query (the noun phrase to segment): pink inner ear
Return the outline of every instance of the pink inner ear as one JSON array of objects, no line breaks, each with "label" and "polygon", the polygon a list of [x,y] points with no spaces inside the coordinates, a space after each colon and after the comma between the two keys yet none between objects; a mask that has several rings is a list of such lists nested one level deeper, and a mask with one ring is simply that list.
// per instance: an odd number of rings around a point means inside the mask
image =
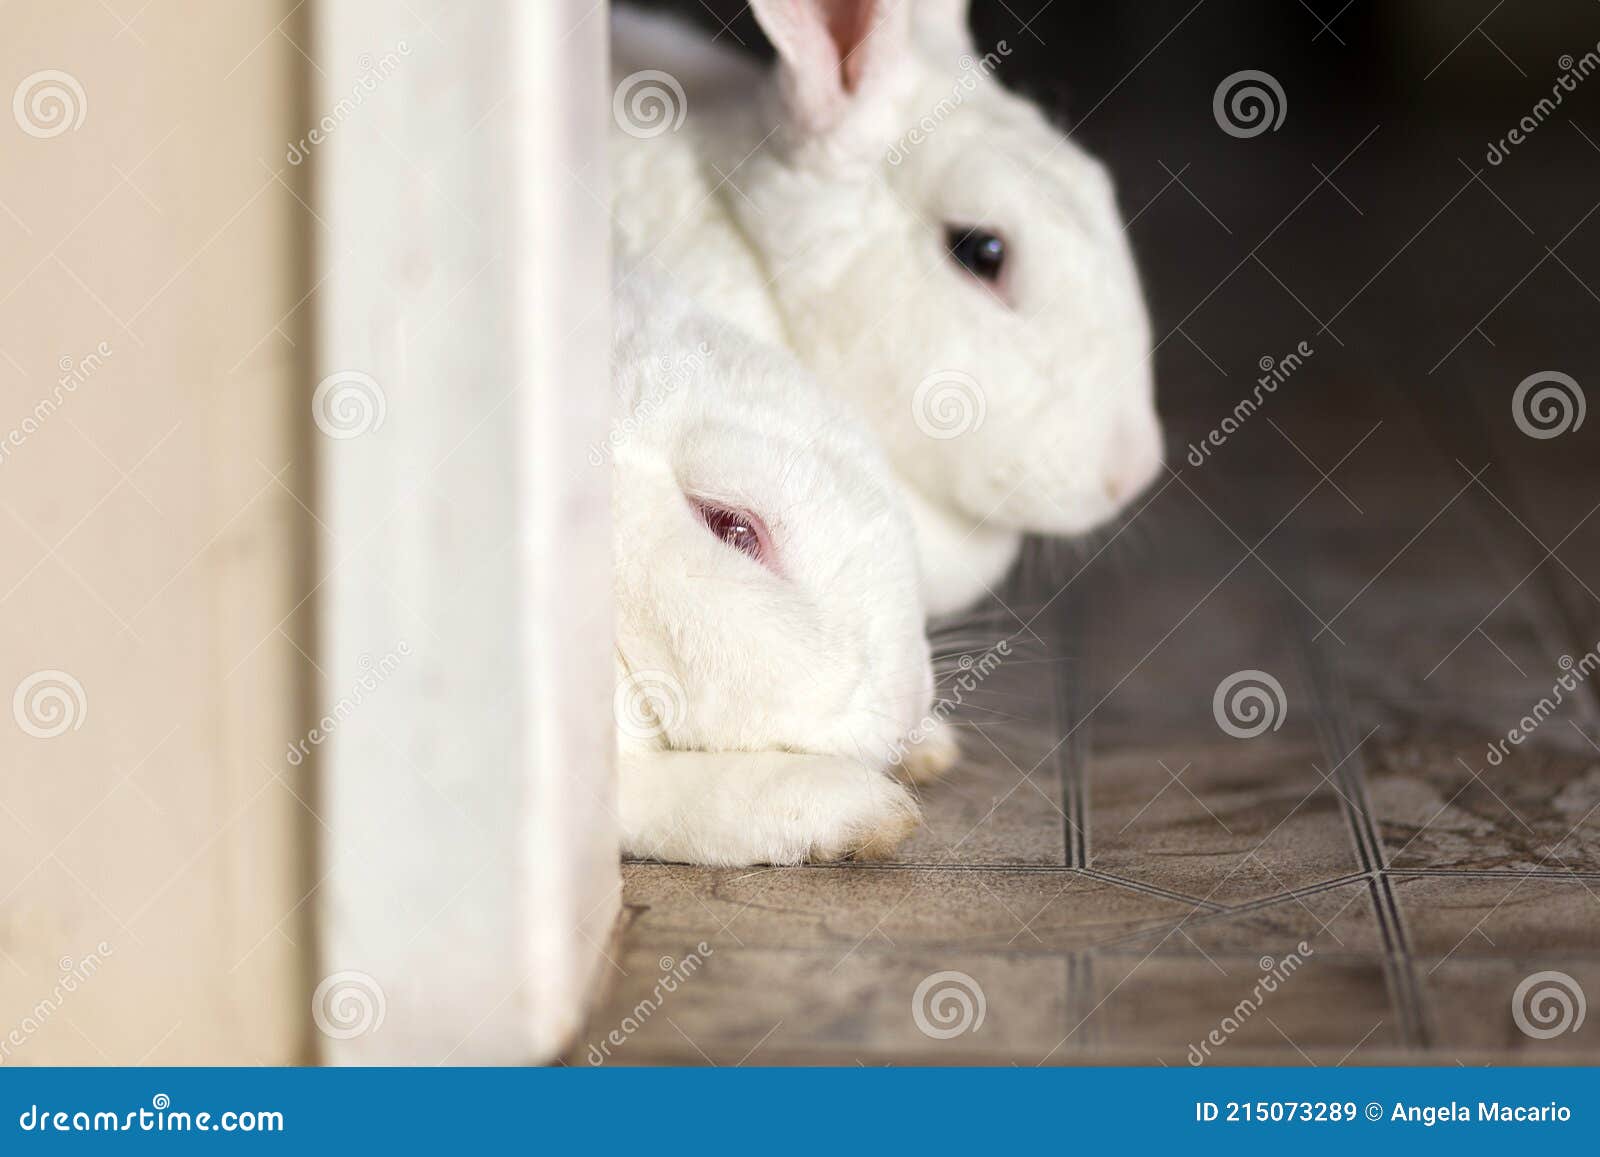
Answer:
[{"label": "pink inner ear", "polygon": [[877,7],[875,0],[819,0],[830,36],[836,48],[840,62],[841,82],[846,92],[855,92],[863,74],[864,58],[868,50],[863,46],[872,31]]},{"label": "pink inner ear", "polygon": [[836,125],[853,99],[872,84],[872,78],[908,49],[911,0],[750,0],[751,7],[780,57],[780,74],[785,96],[797,127],[804,133],[821,133]]}]

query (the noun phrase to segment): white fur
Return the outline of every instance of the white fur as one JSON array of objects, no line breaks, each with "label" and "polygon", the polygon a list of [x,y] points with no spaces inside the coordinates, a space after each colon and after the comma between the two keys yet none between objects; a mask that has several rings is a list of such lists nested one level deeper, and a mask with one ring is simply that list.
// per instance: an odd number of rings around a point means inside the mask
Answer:
[{"label": "white fur", "polygon": [[[619,8],[614,21],[614,81],[649,67],[671,72],[685,88],[689,108],[683,128],[644,139],[612,133],[618,244],[625,254],[665,264],[677,284],[719,315],[766,340],[784,343],[869,422],[905,487],[917,529],[926,604],[934,614],[969,604],[1012,563],[1023,533],[1078,534],[1112,517],[1159,472],[1162,438],[1152,396],[1149,320],[1109,179],[1104,168],[986,73],[957,63],[973,54],[962,0],[928,0],[920,6],[898,0],[756,0],[751,4],[781,54],[772,74],[669,21]],[[919,383],[955,371],[978,382],[986,412],[982,424],[948,440],[929,437],[918,424],[915,403]],[[954,265],[944,248],[944,224],[984,225],[1005,237],[1010,255],[1001,296]],[[823,8],[863,10],[870,33],[841,68],[839,46],[828,41]],[[925,118],[937,118],[922,142],[904,149],[905,133]],[[904,155],[897,165],[888,158],[899,141]]]},{"label": "white fur", "polygon": [[[906,789],[888,775],[904,737],[930,712],[933,683],[920,603],[913,531],[881,452],[845,407],[819,390],[792,357],[698,312],[664,282],[641,273],[617,286],[614,374],[618,426],[611,442],[619,694],[622,827],[628,854],[715,864],[781,863],[885,853],[908,832],[918,813]],[[770,528],[777,573],[723,542],[700,520],[688,496],[756,513]],[[948,763],[954,754],[934,742],[922,757]]]},{"label": "white fur", "polygon": [[847,857],[876,858],[888,854],[915,827],[919,813],[904,787],[881,773],[846,757],[776,752],[682,752],[625,753],[621,762],[621,817],[626,851],[632,855],[715,866],[825,862]]}]

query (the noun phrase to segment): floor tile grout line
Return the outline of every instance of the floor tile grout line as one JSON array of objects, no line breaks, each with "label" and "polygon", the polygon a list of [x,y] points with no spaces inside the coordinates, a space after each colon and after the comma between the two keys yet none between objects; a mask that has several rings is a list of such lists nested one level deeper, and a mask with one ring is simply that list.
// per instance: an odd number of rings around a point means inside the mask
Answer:
[{"label": "floor tile grout line", "polygon": [[[1193,905],[1198,898],[1130,877],[1096,868],[1081,869],[1062,864],[985,862],[969,863],[886,862],[844,862],[787,865],[783,870],[931,871],[1054,874],[1075,874],[1152,893]],[[1600,880],[1600,870],[1533,869],[1482,869],[1423,866],[1393,866],[1379,870],[1380,875],[1403,878],[1414,876],[1513,879],[1525,877]],[[1212,901],[1205,902],[1220,911],[1244,912],[1266,904],[1299,897],[1370,878],[1374,873],[1362,871],[1344,874],[1233,905]],[[697,871],[746,871],[650,860],[623,859],[622,867],[659,870],[686,869]]]},{"label": "floor tile grout line", "polygon": [[[1058,864],[986,863],[939,863],[872,861],[864,862],[840,861],[823,863],[807,863],[764,869],[788,871],[833,871],[952,873],[1021,874],[1075,876],[1170,900],[1186,905],[1219,912],[1229,911],[1229,905],[1201,899],[1142,881],[1099,870]],[[645,860],[624,860],[623,867],[630,868],[724,872],[747,872],[747,868],[709,868],[705,866]]]},{"label": "floor tile grout line", "polygon": [[1069,735],[1068,741],[1057,748],[1053,756],[1062,785],[1067,865],[1081,870],[1090,865],[1088,793],[1088,768],[1092,722],[1084,718],[1085,690],[1090,668],[1087,658],[1086,617],[1081,608],[1085,593],[1075,600],[1062,600],[1053,616],[1057,625],[1055,637],[1068,653],[1080,659],[1077,663],[1056,665],[1052,670],[1055,683],[1052,710],[1056,733]]},{"label": "floor tile grout line", "polygon": [[1397,1002],[1401,1018],[1401,1042],[1404,1047],[1426,1050],[1432,1048],[1435,1038],[1428,1018],[1427,1004],[1422,994],[1415,959],[1411,953],[1405,933],[1398,902],[1386,873],[1381,870],[1371,876],[1368,885],[1373,904],[1379,911],[1392,914],[1400,940],[1398,949],[1386,957],[1385,970],[1401,999]]},{"label": "floor tile grout line", "polygon": [[1289,901],[1298,900],[1325,892],[1355,885],[1370,879],[1372,874],[1368,872],[1357,872],[1297,888],[1287,892],[1258,898],[1224,910],[1224,915],[1251,913]]},{"label": "floor tile grout line", "polygon": [[[1279,605],[1289,634],[1296,641],[1296,656],[1303,678],[1317,706],[1311,717],[1324,757],[1333,769],[1330,779],[1336,779],[1335,793],[1354,845],[1359,876],[1370,878],[1387,866],[1381,837],[1371,819],[1372,812],[1364,775],[1365,760],[1348,722],[1351,714],[1345,689],[1317,644],[1305,638],[1293,608],[1280,599]],[[1404,940],[1391,937],[1392,928],[1383,928],[1387,948],[1403,950]]]},{"label": "floor tile grout line", "polygon": [[[1059,863],[993,862],[959,863],[955,862],[894,861],[847,861],[809,862],[790,865],[761,865],[758,871],[865,871],[870,872],[925,871],[1056,874],[1085,874],[1093,871]],[[662,869],[686,869],[694,871],[751,871],[749,867],[729,868],[674,862],[632,859],[623,861],[623,867]]]},{"label": "floor tile grout line", "polygon": [[[1077,1017],[1080,1009],[1092,1009],[1094,1005],[1094,965],[1092,953],[1084,950],[1076,950],[1066,954],[1066,987],[1068,1018]],[[1071,1051],[1086,1054],[1093,1051],[1091,1038],[1086,1034],[1084,1038],[1073,1042]],[[1090,1031],[1098,1035],[1098,1025]],[[1084,1020],[1093,1020],[1091,1015]]]},{"label": "floor tile grout line", "polygon": [[[1370,873],[1357,873],[1267,897],[1261,897],[1235,907],[1223,907],[1198,915],[1190,914],[1181,922],[1187,926],[1203,926],[1253,914],[1278,905],[1346,887],[1369,883],[1372,877]],[[1145,927],[1112,939],[1097,947],[1114,946],[1133,942],[1156,931],[1160,931],[1160,927]],[[1391,955],[1386,946],[1380,950],[1380,955]]]},{"label": "floor tile grout line", "polygon": [[[1350,723],[1352,715],[1347,691],[1325,649],[1301,630],[1298,614],[1279,592],[1278,603],[1296,647],[1299,664],[1314,701],[1319,705],[1313,722],[1326,758],[1343,790],[1334,791],[1355,845],[1358,864],[1365,875],[1384,948],[1384,969],[1394,1009],[1398,1016],[1402,1046],[1427,1049],[1432,1039],[1411,953],[1403,915],[1385,874],[1388,867],[1382,838],[1375,821],[1365,775],[1365,759]],[[1305,551],[1296,551],[1296,558],[1308,557]]]},{"label": "floor tile grout line", "polygon": [[[1394,878],[1425,877],[1501,879],[1542,878],[1600,880],[1600,869],[1487,869],[1423,866],[1392,866],[1373,872],[1359,871],[1319,881],[1233,905],[1208,900],[1205,905],[1223,912],[1241,912],[1279,901],[1299,897],[1364,880],[1376,874]],[[1076,868],[1063,864],[986,862],[969,863],[891,862],[844,862],[786,865],[783,870],[935,871],[1034,874],[1078,874],[1108,883],[1121,885],[1193,905],[1200,902],[1196,897],[1098,868]],[[654,870],[685,869],[697,871],[745,871],[749,869],[724,869],[661,861],[626,859],[621,862],[623,867]]]},{"label": "floor tile grout line", "polygon": [[1072,869],[1084,877],[1187,905],[1194,909],[1204,909],[1216,913],[1224,913],[1232,910],[1229,906],[1215,901],[1202,899],[1135,879],[1091,868]]},{"label": "floor tile grout line", "polygon": [[[1057,945],[1020,945],[979,940],[888,945],[881,943],[864,943],[854,955],[869,961],[894,962],[938,953],[944,958],[956,957],[1029,961],[1064,960],[1075,956],[1086,968],[1096,960],[1122,961],[1155,959],[1203,964],[1203,958],[1181,947],[1152,953],[1128,936],[1111,940]],[[725,949],[728,953],[779,955],[820,962],[833,959],[843,940],[824,943],[769,942]],[[676,927],[659,929],[628,946],[646,956],[694,944],[693,937],[703,937],[702,931]],[[1379,951],[1333,948],[1317,951],[1316,959],[1378,966],[1393,955]],[[1458,962],[1470,965],[1527,961],[1530,955],[1524,950],[1514,949],[1460,955]],[[1234,946],[1213,949],[1212,956],[1221,961],[1242,962],[1258,960],[1261,949]],[[1566,950],[1564,958],[1589,964],[1600,963],[1600,956],[1592,949]],[[1199,927],[1231,914],[1220,913],[1190,921],[1187,927]],[[1440,953],[1423,956],[1424,961],[1440,960]],[[1159,927],[1144,930],[1140,935],[1152,935]]]},{"label": "floor tile grout line", "polygon": [[[1063,874],[1081,874],[1106,878],[1107,882],[1120,883],[1129,881],[1094,869],[1084,869],[1058,863],[994,862],[957,863],[953,862],[895,861],[837,861],[833,862],[810,862],[792,865],[764,866],[764,870],[805,871],[928,871]],[[623,861],[624,868],[687,869],[695,871],[748,871],[750,868],[725,868],[674,862],[632,859]],[[1194,899],[1173,892],[1173,896],[1194,904]]]},{"label": "floor tile grout line", "polygon": [[1370,819],[1371,809],[1365,786],[1364,758],[1348,721],[1351,714],[1342,683],[1338,680],[1324,652],[1299,630],[1300,622],[1293,608],[1280,598],[1279,605],[1289,636],[1295,640],[1297,662],[1316,707],[1311,716],[1321,750],[1332,771],[1333,786],[1356,852],[1358,870],[1365,875],[1380,871],[1387,865],[1381,838]]},{"label": "floor tile grout line", "polygon": [[[1426,1049],[1432,1041],[1401,911],[1386,878],[1387,864],[1381,837],[1374,820],[1365,774],[1365,757],[1358,747],[1349,723],[1351,713],[1345,688],[1320,645],[1305,639],[1301,631],[1292,629],[1314,698],[1326,709],[1318,713],[1316,727],[1328,760],[1337,764],[1334,773],[1344,787],[1338,793],[1338,805],[1351,831],[1384,946],[1384,970],[1400,1026],[1402,1046]],[[1285,613],[1292,616],[1292,608],[1285,607]]]},{"label": "floor tile grout line", "polygon": [[1590,880],[1600,879],[1600,871],[1592,870],[1537,869],[1531,870],[1505,869],[1477,869],[1421,867],[1388,868],[1384,874],[1392,878],[1424,877],[1429,878],[1498,879],[1514,880],[1529,878]]}]

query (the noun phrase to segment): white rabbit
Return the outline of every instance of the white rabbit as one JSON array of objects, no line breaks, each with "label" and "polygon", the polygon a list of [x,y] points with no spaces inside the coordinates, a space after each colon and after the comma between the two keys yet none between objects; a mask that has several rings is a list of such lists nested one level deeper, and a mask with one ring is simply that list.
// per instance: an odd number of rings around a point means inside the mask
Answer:
[{"label": "white rabbit", "polygon": [[976,62],[961,0],[755,0],[750,4],[779,54],[772,73],[672,21],[620,8],[613,22],[615,200],[620,247],[664,262],[678,284],[719,315],[794,351],[826,387],[847,397],[871,424],[902,483],[917,529],[926,603],[933,614],[966,606],[1012,564],[1023,533],[1077,534],[1112,518],[1159,473],[1163,447],[1150,373],[1151,327],[1107,171],[989,75],[991,60]]},{"label": "white rabbit", "polygon": [[698,313],[663,282],[639,273],[617,287],[613,369],[618,417],[606,445],[591,448],[591,462],[612,458],[620,795],[624,849],[631,855],[726,866],[881,856],[898,844],[919,819],[911,794],[887,772],[899,762],[913,778],[941,770],[955,758],[948,732],[906,750],[905,737],[930,715],[933,682],[920,602],[913,531],[881,452],[844,406],[821,391],[791,356]]}]

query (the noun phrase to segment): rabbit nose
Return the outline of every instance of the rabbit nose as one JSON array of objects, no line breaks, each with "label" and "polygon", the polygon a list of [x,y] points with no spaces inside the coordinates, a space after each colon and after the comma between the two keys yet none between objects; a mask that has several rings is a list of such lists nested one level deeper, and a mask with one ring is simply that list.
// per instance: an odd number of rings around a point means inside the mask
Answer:
[{"label": "rabbit nose", "polygon": [[1110,457],[1102,479],[1103,492],[1109,501],[1118,504],[1134,496],[1152,482],[1159,473],[1163,457],[1162,440],[1159,427],[1153,424],[1138,423],[1120,425],[1113,440]]},{"label": "rabbit nose", "polygon": [[1118,504],[1135,495],[1153,480],[1160,466],[1160,455],[1144,455],[1125,457],[1110,468],[1103,480],[1103,492],[1110,502]]}]

